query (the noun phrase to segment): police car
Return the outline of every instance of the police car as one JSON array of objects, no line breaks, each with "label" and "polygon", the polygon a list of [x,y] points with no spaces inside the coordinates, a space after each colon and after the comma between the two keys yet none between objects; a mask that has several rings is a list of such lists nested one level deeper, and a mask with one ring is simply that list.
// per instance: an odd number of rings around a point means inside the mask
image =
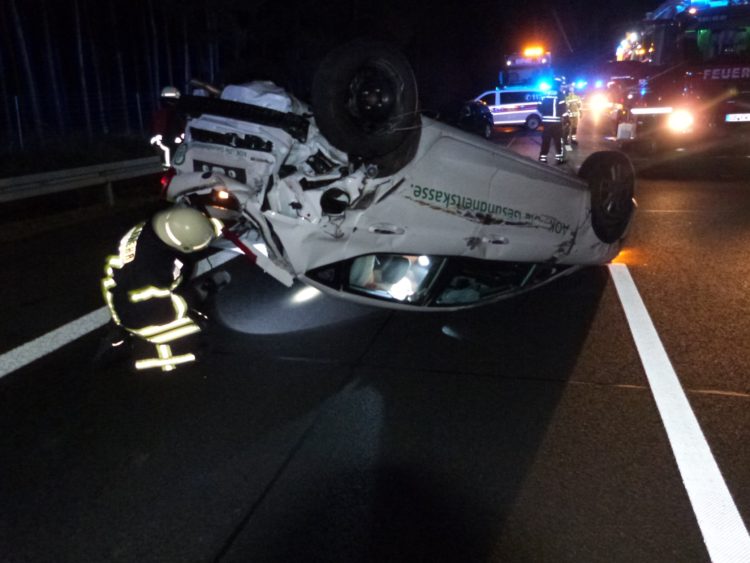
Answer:
[{"label": "police car", "polygon": [[535,130],[542,124],[542,118],[539,109],[539,103],[544,94],[541,90],[530,88],[526,86],[512,86],[501,89],[486,91],[474,99],[483,103],[488,106],[493,116],[495,125],[519,125],[524,126],[530,130]]}]

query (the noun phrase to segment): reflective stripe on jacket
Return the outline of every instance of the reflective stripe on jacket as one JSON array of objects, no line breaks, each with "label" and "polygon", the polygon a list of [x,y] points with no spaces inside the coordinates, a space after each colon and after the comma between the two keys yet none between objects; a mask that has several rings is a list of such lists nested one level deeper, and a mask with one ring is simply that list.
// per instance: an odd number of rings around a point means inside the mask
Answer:
[{"label": "reflective stripe on jacket", "polygon": [[543,97],[540,106],[540,112],[542,115],[542,121],[550,123],[561,122],[562,118],[566,113],[567,109],[566,108],[565,100],[560,98],[557,94],[554,94]]}]

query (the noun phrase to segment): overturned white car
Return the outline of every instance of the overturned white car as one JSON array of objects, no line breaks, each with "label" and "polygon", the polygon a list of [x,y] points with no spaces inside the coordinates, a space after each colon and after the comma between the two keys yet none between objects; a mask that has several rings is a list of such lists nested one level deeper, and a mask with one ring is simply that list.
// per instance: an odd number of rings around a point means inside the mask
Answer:
[{"label": "overturned white car", "polygon": [[225,240],[256,256],[259,266],[287,285],[295,278],[331,294],[385,307],[454,309],[486,303],[520,293],[585,265],[604,264],[617,255],[633,214],[634,171],[626,155],[611,151],[590,155],[577,176],[527,159],[474,135],[420,115],[413,72],[401,54],[379,43],[359,42],[332,52],[323,62],[314,80],[311,108],[268,81],[226,86],[218,96],[173,96],[176,107],[188,116],[184,142],[174,154],[174,171],[165,196],[178,204],[195,206],[226,222]]}]

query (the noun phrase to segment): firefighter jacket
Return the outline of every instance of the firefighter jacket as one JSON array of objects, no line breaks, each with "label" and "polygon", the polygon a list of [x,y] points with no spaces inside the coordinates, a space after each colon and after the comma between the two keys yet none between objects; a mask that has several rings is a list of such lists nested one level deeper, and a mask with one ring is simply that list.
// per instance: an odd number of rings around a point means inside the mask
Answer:
[{"label": "firefighter jacket", "polygon": [[567,115],[567,111],[565,98],[556,92],[544,96],[540,103],[540,111],[543,123],[561,123],[563,117]]},{"label": "firefighter jacket", "polygon": [[175,340],[200,331],[200,327],[190,318],[187,301],[176,291],[182,282],[188,279],[201,253],[184,254],[162,242],[153,229],[151,220],[134,226],[120,241],[117,254],[108,257],[105,266],[105,275],[101,282],[102,292],[114,322],[135,335],[155,345],[159,357],[136,362],[136,368],[160,367],[163,371],[173,369],[176,364],[194,360],[195,356],[191,354],[174,356],[169,346]]},{"label": "firefighter jacket", "polygon": [[571,92],[567,95],[565,99],[567,110],[571,118],[576,118],[580,117],[580,115],[582,104],[582,99],[576,94]]}]

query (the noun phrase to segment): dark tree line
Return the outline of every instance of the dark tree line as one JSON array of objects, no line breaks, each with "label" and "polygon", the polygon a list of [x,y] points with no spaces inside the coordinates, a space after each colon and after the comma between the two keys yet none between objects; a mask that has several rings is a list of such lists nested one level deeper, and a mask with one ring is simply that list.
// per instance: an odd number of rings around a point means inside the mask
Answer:
[{"label": "dark tree line", "polygon": [[[210,81],[217,80],[224,55],[240,37],[230,25],[219,26],[219,15],[236,22],[229,12],[221,14],[213,9],[219,2],[142,1],[112,0],[105,2],[90,0],[73,0],[62,2],[51,0],[5,0],[0,6],[0,69],[3,79],[0,83],[0,128],[4,142],[17,142],[23,135],[37,140],[82,131],[89,136],[114,132],[127,133],[146,130],[148,117],[155,108],[161,88],[170,83],[184,88],[194,74]],[[259,2],[248,1],[242,4],[241,11],[249,15]]]},{"label": "dark tree line", "polygon": [[53,0],[4,0],[0,5],[0,94],[0,132],[4,143],[16,143],[25,136],[27,142],[78,132],[90,136],[112,133],[146,133],[150,115],[157,106],[159,92],[165,85],[175,85],[184,90],[192,77],[219,83],[229,79],[248,79],[255,75],[284,80],[295,77],[282,69],[290,63],[288,52],[290,43],[283,43],[282,28],[296,37],[295,42],[307,39],[297,16],[284,13],[273,3],[262,0],[180,0],[72,0],[61,2]]}]

